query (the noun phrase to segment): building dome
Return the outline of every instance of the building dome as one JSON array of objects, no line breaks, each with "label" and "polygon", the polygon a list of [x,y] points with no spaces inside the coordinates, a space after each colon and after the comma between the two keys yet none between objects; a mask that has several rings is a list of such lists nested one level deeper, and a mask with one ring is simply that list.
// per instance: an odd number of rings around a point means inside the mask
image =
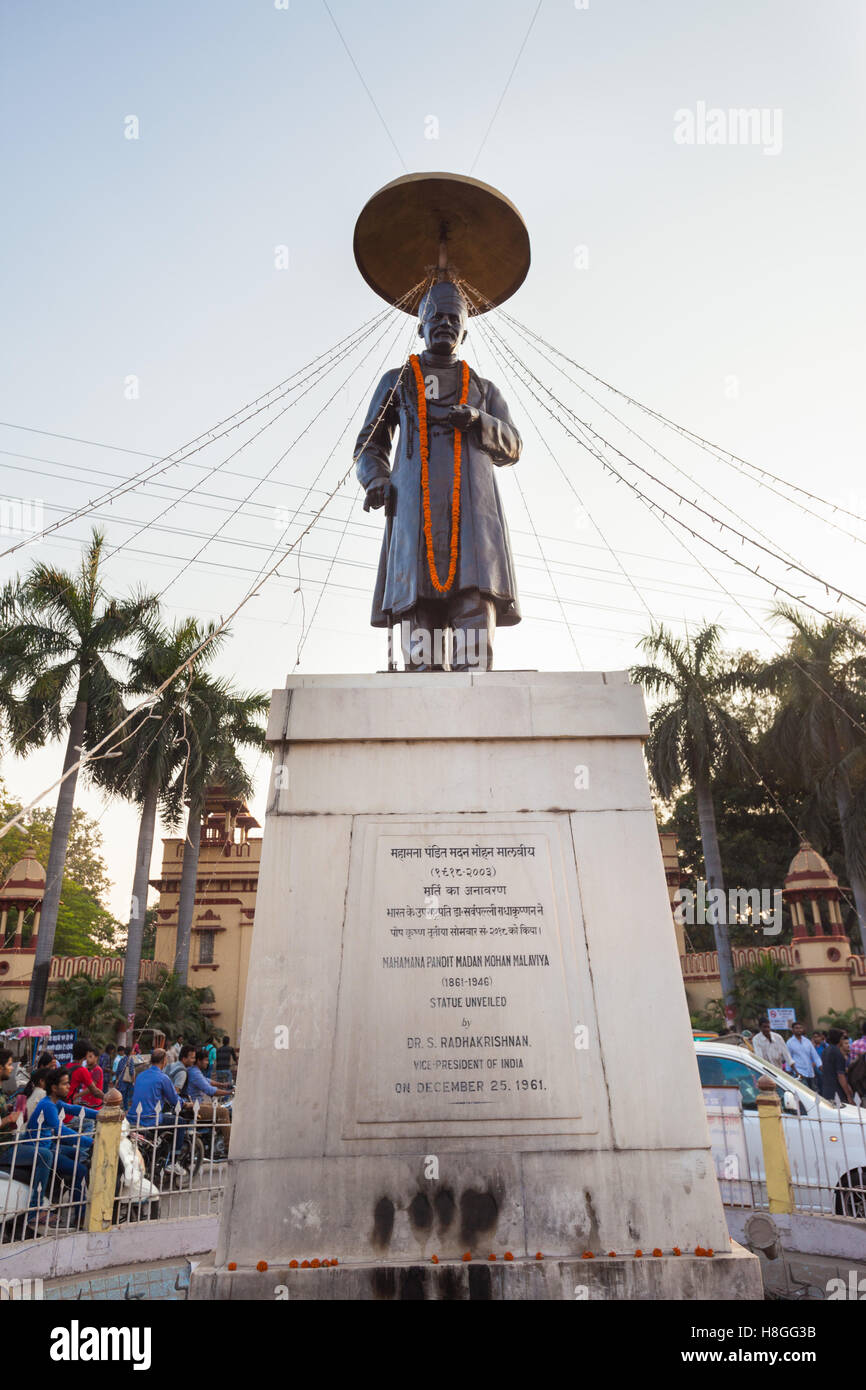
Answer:
[{"label": "building dome", "polygon": [[811,845],[807,840],[802,840],[785,879],[784,889],[786,894],[796,893],[811,897],[818,895],[839,894],[839,881],[826,861]]},{"label": "building dome", "polygon": [[46,873],[43,867],[29,851],[25,856],[15,864],[0,891],[0,903],[23,905],[27,903],[41,903],[45,893]]}]

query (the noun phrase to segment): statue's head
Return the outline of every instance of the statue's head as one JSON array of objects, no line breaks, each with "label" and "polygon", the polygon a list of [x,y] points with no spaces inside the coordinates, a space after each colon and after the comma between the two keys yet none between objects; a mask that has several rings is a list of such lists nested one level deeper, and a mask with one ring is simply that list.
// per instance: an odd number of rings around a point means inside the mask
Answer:
[{"label": "statue's head", "polygon": [[418,335],[423,337],[427,350],[443,355],[453,355],[466,336],[466,326],[469,314],[467,303],[455,284],[448,281],[442,281],[432,286],[422,299],[419,309]]}]

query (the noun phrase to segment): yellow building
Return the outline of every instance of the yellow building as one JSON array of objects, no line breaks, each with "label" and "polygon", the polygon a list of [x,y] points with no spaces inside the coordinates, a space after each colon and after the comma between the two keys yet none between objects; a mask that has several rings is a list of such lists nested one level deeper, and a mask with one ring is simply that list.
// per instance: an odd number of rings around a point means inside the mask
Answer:
[{"label": "yellow building", "polygon": [[[188,985],[213,989],[214,1003],[205,1007],[217,1033],[229,1035],[234,1046],[240,1038],[262,844],[261,836],[251,837],[249,832],[260,829],[244,802],[226,794],[224,788],[216,787],[207,794],[202,828],[194,910],[192,923]],[[178,906],[185,840],[179,837],[163,839],[163,860],[160,877],[150,882],[159,892],[155,956],[172,967],[175,955]]]},{"label": "yellow building", "polygon": [[[793,926],[791,943],[731,947],[735,970],[772,958],[789,971],[799,982],[808,1026],[813,1027],[832,1010],[843,1012],[853,1008],[866,1010],[866,956],[852,952],[850,940],[845,932],[839,904],[842,893],[837,879],[827,862],[807,841],[803,841],[792,861],[782,890],[784,901],[790,906]],[[717,951],[685,952],[682,930],[674,921],[689,1009],[696,1012],[722,996]],[[672,868],[676,845],[675,837],[661,836],[666,868]],[[668,880],[673,904],[674,881],[671,873]]]}]

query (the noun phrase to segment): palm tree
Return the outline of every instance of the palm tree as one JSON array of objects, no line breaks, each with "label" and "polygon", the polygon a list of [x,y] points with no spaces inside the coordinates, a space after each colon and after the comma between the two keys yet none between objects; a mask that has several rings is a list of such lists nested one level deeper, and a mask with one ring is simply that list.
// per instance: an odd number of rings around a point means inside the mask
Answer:
[{"label": "palm tree", "polygon": [[5,728],[11,748],[20,755],[45,743],[44,712],[39,701],[19,698],[15,691],[33,675],[33,654],[22,631],[20,621],[23,590],[22,581],[17,577],[5,584],[0,592],[0,728]]},{"label": "palm tree", "polygon": [[836,1027],[848,1032],[852,1039],[859,1037],[866,1018],[861,1007],[853,1006],[845,1010],[837,1010],[830,1008],[827,1014],[820,1016],[817,1021],[818,1025],[825,1028]]},{"label": "palm tree", "polygon": [[[155,600],[140,594],[120,601],[107,595],[99,572],[104,536],[95,529],[77,575],[36,563],[16,596],[16,644],[27,653],[27,668],[17,668],[24,681],[24,708],[37,714],[43,736],[60,737],[67,730],[67,741],[46,873],[46,887],[26,1015],[28,1025],[42,1021],[77,781],[77,766],[83,749],[100,741],[124,715],[118,682],[108,663],[127,662],[126,644],[135,637],[154,608]],[[15,744],[19,752],[24,742],[18,739]]]},{"label": "palm tree", "polygon": [[158,1028],[170,1040],[182,1035],[185,1040],[203,1041],[210,1032],[212,1026],[202,1007],[213,1002],[213,990],[209,988],[190,988],[183,986],[174,973],[165,970],[160,972],[156,980],[142,982],[138,991],[135,1016],[135,1029]]},{"label": "palm tree", "polygon": [[202,822],[207,788],[214,785],[223,785],[229,795],[245,800],[252,793],[252,782],[238,755],[237,748],[265,748],[265,736],[260,720],[270,707],[267,694],[235,692],[228,682],[202,678],[193,680],[188,694],[190,715],[188,722],[189,756],[175,790],[189,805],[180,888],[174,972],[184,986],[188,976],[190,941],[196,891]]},{"label": "palm tree", "polygon": [[802,997],[798,983],[787,967],[771,957],[765,956],[751,965],[743,966],[736,974],[736,988],[738,1011],[742,1021],[756,1027],[759,1019],[771,1008],[796,1008],[798,1017],[802,1017]]},{"label": "palm tree", "polygon": [[49,991],[45,1012],[60,1019],[62,1027],[78,1029],[81,1035],[96,1042],[110,1035],[112,1041],[120,1018],[120,975],[109,975],[98,981],[92,979],[87,973],[81,972],[60,982]]},{"label": "palm tree", "polygon": [[201,670],[224,640],[227,633],[216,635],[216,624],[201,625],[190,617],[168,628],[157,622],[142,632],[138,651],[132,663],[132,675],[125,687],[127,693],[145,697],[156,691],[180,669],[184,668],[150,704],[148,715],[137,725],[132,739],[121,736],[122,756],[115,764],[102,764],[99,780],[111,790],[118,791],[136,801],[141,808],[123,978],[122,1005],[125,1016],[134,1012],[138,986],[151,860],[157,812],[160,807],[169,826],[179,820],[179,809],[171,794],[172,782],[186,754],[187,694],[194,672]]},{"label": "palm tree", "polygon": [[860,924],[861,938],[866,942],[866,733],[862,727],[866,722],[866,637],[849,618],[829,618],[823,622],[813,621],[791,605],[779,605],[773,615],[787,622],[792,630],[787,649],[748,678],[750,686],[773,693],[780,704],[767,738],[767,745],[781,765],[794,770],[802,786],[813,795],[819,814],[834,808],[840,821],[846,866]]},{"label": "palm tree", "polygon": [[[712,787],[713,777],[724,769],[748,775],[749,765],[744,753],[748,735],[730,707],[730,696],[740,687],[741,678],[721,649],[721,631],[717,624],[705,623],[693,638],[679,639],[661,625],[654,626],[638,645],[653,664],[633,666],[629,678],[643,686],[648,695],[662,698],[650,718],[650,735],[646,749],[651,778],[660,797],[668,802],[687,781],[694,789],[708,888],[724,891],[724,878],[719,847]],[[717,910],[712,917],[725,1008],[735,1009],[735,978],[726,915]]]}]

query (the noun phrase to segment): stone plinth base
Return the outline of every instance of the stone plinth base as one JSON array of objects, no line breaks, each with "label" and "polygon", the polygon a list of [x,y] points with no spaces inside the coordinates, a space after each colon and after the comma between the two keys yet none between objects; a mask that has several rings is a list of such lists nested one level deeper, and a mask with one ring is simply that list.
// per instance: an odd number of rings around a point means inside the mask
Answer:
[{"label": "stone plinth base", "polygon": [[755,1258],[734,1244],[729,1253],[712,1257],[680,1256],[534,1260],[453,1262],[414,1264],[366,1263],[308,1270],[285,1268],[227,1270],[199,1265],[192,1277],[189,1297],[194,1300],[453,1301],[761,1300],[763,1293],[761,1276]]},{"label": "stone plinth base", "polygon": [[[272,702],[268,736],[274,756],[243,1026],[231,1153],[214,1268],[196,1272],[192,1296],[273,1298],[275,1286],[301,1298],[575,1298],[575,1285],[597,1298],[723,1298],[761,1295],[757,1260],[732,1255],[714,1167],[642,745],[648,727],[640,691],[622,673],[495,673],[294,677]],[[290,1262],[334,1257],[336,1269],[296,1272]],[[670,1253],[698,1247],[726,1251],[716,1259]]]}]

